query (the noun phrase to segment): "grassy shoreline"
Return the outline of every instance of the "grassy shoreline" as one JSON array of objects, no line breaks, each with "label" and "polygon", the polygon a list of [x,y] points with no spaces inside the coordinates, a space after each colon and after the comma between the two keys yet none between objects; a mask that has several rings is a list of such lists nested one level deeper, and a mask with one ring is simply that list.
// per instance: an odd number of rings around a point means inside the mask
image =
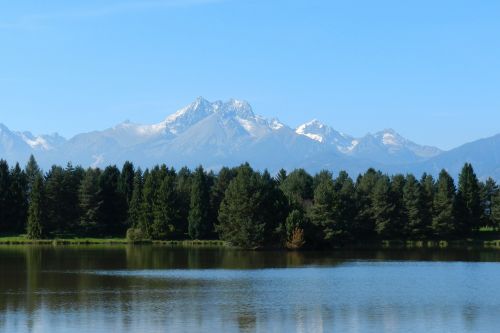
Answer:
[{"label": "grassy shoreline", "polygon": [[[50,245],[54,246],[67,245],[136,245],[144,244],[172,246],[201,247],[231,247],[227,242],[219,240],[147,240],[136,242],[130,241],[125,238],[96,238],[82,237],[45,239],[35,240],[28,239],[24,234],[17,236],[0,236],[0,245]],[[360,244],[352,244],[344,246],[345,249],[443,249],[447,248],[454,249],[496,249],[500,250],[500,239],[469,239],[465,240],[420,240],[416,241],[406,240],[391,240],[373,241]]]},{"label": "grassy shoreline", "polygon": [[218,240],[147,240],[136,242],[130,241],[125,238],[94,238],[84,237],[44,239],[39,239],[35,240],[29,239],[23,235],[18,236],[10,236],[0,237],[0,245],[111,245],[144,244],[180,246],[227,246],[226,242]]}]

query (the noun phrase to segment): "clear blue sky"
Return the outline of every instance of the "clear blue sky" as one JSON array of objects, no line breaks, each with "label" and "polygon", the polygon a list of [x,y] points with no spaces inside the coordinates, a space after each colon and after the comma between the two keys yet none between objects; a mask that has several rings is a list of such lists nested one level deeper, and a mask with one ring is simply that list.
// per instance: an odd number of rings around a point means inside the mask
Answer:
[{"label": "clear blue sky", "polygon": [[168,114],[201,95],[210,100],[233,98],[248,99],[257,114],[277,117],[292,127],[315,117],[344,132],[359,135],[390,127],[416,142],[435,145],[447,149],[468,141],[500,133],[500,1],[427,0],[411,1],[376,1],[162,0],[95,0],[77,1],[55,0],[0,1],[0,121],[15,130],[31,130],[36,133],[57,132],[67,137],[79,132],[106,128],[126,119],[141,123],[159,122]]}]

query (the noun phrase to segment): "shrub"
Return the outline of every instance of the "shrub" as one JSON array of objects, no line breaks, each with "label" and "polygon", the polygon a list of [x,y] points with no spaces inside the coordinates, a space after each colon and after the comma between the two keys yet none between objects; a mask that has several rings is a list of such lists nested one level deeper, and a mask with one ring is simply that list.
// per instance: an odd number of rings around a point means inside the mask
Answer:
[{"label": "shrub", "polygon": [[146,235],[145,234],[141,229],[137,228],[129,228],[126,233],[126,239],[131,242],[139,242],[147,239]]},{"label": "shrub", "polygon": [[292,233],[290,237],[288,239],[286,243],[286,247],[293,250],[300,249],[305,244],[304,235],[304,230],[300,228],[295,228]]}]

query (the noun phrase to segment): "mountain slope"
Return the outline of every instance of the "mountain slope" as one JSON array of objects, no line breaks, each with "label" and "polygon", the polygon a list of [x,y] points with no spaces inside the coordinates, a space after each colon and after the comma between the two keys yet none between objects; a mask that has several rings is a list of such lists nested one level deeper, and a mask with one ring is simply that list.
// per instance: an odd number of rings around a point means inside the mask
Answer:
[{"label": "mountain slope", "polygon": [[393,130],[389,129],[372,134],[368,134],[361,138],[356,138],[337,131],[315,119],[297,127],[296,133],[305,136],[322,144],[335,146],[338,151],[352,157],[389,165],[396,164],[415,163],[439,155],[441,152],[438,148],[419,145],[403,137]]},{"label": "mountain slope", "polygon": [[169,115],[159,123],[147,125],[124,122],[108,129],[79,134],[68,140],[56,134],[35,136],[29,132],[15,132],[0,124],[0,157],[8,160],[11,164],[17,161],[25,164],[30,154],[34,154],[43,168],[47,169],[53,164],[64,164],[69,161],[76,165],[102,167],[111,164],[121,164],[127,159],[144,168],[163,162],[178,168],[186,165],[192,168],[202,163],[206,168],[216,170],[222,166],[233,166],[247,161],[259,169],[269,169],[272,173],[281,168],[290,169],[302,167],[312,172],[327,169],[335,172],[346,170],[354,176],[372,167],[391,173],[402,172],[412,172],[418,174],[425,171],[437,174],[441,168],[446,168],[455,175],[466,161],[472,162],[476,168],[480,177],[493,176],[500,180],[500,135],[468,144],[445,153],[437,148],[419,145],[403,137],[391,129],[385,130],[358,138],[339,132],[315,119],[293,129],[275,119],[266,119],[254,113],[249,103],[234,99],[224,102],[220,101],[210,102],[200,97],[188,105]]},{"label": "mountain slope", "polygon": [[484,179],[488,177],[492,177],[500,181],[500,134],[491,137],[482,139],[469,143],[463,145],[459,147],[443,153],[425,162],[415,166],[412,169],[422,172],[425,171],[437,174],[440,170],[444,168],[454,176],[458,176],[465,162],[469,162],[474,166],[475,170],[480,178]]}]

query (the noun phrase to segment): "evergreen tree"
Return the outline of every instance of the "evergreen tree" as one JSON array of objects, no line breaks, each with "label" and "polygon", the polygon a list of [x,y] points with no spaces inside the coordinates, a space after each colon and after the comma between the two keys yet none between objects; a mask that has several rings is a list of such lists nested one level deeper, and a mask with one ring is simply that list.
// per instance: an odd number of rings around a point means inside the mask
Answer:
[{"label": "evergreen tree", "polygon": [[63,168],[54,165],[47,174],[45,184],[45,197],[47,208],[46,210],[47,214],[47,222],[45,226],[45,233],[48,234],[54,233],[58,234],[63,233],[67,222],[65,214],[66,208],[65,206],[66,202],[64,187],[65,173]]},{"label": "evergreen tree", "polygon": [[189,236],[193,239],[202,239],[206,238],[211,234],[213,227],[211,223],[209,214],[210,206],[209,190],[205,173],[205,172],[200,165],[195,171],[192,178],[191,191],[190,208],[188,220],[189,224]]},{"label": "evergreen tree", "polygon": [[355,193],[355,189],[353,181],[345,171],[342,171],[334,181],[334,190],[335,190],[332,204],[332,208],[334,221],[334,236],[337,241],[344,242],[353,239],[353,235],[355,231],[353,222],[356,216]]},{"label": "evergreen tree", "polygon": [[480,183],[481,203],[481,212],[482,210],[481,224],[485,226],[491,226],[493,225],[491,217],[492,209],[492,203],[493,199],[499,191],[499,188],[495,181],[491,178],[488,178],[485,183]]},{"label": "evergreen tree", "polygon": [[27,233],[28,239],[40,239],[44,234],[44,228],[46,220],[44,212],[45,203],[44,196],[44,189],[43,178],[39,173],[35,178],[30,194],[29,207],[28,214]]},{"label": "evergreen tree", "polygon": [[408,235],[414,239],[423,239],[428,235],[430,226],[427,222],[424,211],[424,197],[421,185],[413,175],[408,175],[405,184],[403,192],[404,211],[407,222]]},{"label": "evergreen tree", "polygon": [[144,185],[142,193],[143,196],[142,201],[142,205],[140,221],[140,225],[139,227],[147,237],[151,237],[151,230],[153,222],[153,204],[155,197],[155,190],[158,186],[157,177],[155,177],[156,172],[153,170],[150,172],[147,168],[143,176],[144,180]]},{"label": "evergreen tree", "polygon": [[389,177],[383,175],[377,182],[373,190],[372,208],[376,231],[382,238],[392,239],[396,238],[401,231],[396,219],[394,217],[396,209],[391,191],[391,183]]},{"label": "evergreen tree", "polygon": [[134,228],[140,228],[140,224],[142,212],[143,188],[144,184],[143,183],[143,177],[141,169],[138,169],[135,173],[134,178],[133,189],[128,211],[128,225]]},{"label": "evergreen tree", "polygon": [[428,232],[431,232],[432,221],[433,215],[433,207],[435,192],[435,183],[434,178],[430,175],[424,173],[420,181],[420,185],[422,194],[422,220],[424,225],[428,227]]},{"label": "evergreen tree", "polygon": [[334,244],[336,234],[336,223],[333,210],[333,204],[335,193],[335,188],[333,180],[330,178],[323,178],[321,182],[318,183],[314,192],[314,198],[313,205],[310,212],[310,217],[311,221],[316,228],[316,235],[315,237],[318,242],[329,244]]},{"label": "evergreen tree", "polygon": [[237,176],[230,182],[221,205],[218,218],[219,223],[216,227],[217,232],[219,232],[221,239],[228,241],[234,245],[246,248],[257,248],[266,244],[269,240],[273,238],[272,227],[274,224],[270,217],[273,212],[265,211],[264,207],[268,206],[273,193],[266,193],[269,189],[266,182],[262,182],[262,176],[258,173],[253,171],[249,165],[246,164],[239,167],[237,171]]},{"label": "evergreen tree", "polygon": [[28,194],[30,193],[34,183],[34,181],[37,176],[42,174],[42,173],[34,156],[32,155],[31,154],[28,162],[25,168],[26,178],[27,176],[28,188]]},{"label": "evergreen tree", "polygon": [[290,208],[287,198],[279,188],[277,183],[266,169],[259,178],[260,187],[262,195],[261,199],[262,203],[261,208],[260,206],[262,219],[267,222],[265,225],[266,238],[265,242],[269,243],[276,244],[282,241],[283,233],[285,226],[285,222]]},{"label": "evergreen tree", "polygon": [[382,177],[382,174],[372,169],[368,169],[366,173],[358,177],[356,184],[355,200],[357,205],[357,212],[355,220],[354,228],[357,239],[370,239],[374,236],[375,230],[375,223],[374,212],[372,208],[373,194],[374,188],[379,179]]},{"label": "evergreen tree", "polygon": [[120,175],[118,190],[121,192],[125,199],[128,208],[133,193],[135,172],[134,166],[131,162],[126,161],[123,166]]},{"label": "evergreen tree", "polygon": [[81,213],[80,217],[79,228],[78,228],[83,235],[96,235],[103,234],[104,232],[99,214],[100,210],[100,206],[99,179],[102,172],[98,169],[93,169],[89,168],[85,173],[85,175],[79,187],[79,209]]},{"label": "evergreen tree", "polygon": [[85,173],[84,169],[80,167],[74,168],[69,162],[64,171],[62,183],[62,195],[63,201],[61,207],[62,209],[61,214],[64,221],[60,228],[61,231],[67,230],[72,231],[77,230],[80,222],[79,188]]},{"label": "evergreen tree", "polygon": [[434,198],[432,228],[434,234],[439,237],[449,238],[456,234],[455,209],[455,200],[456,190],[453,179],[444,169],[440,173],[436,186],[437,189]]},{"label": "evergreen tree", "polygon": [[151,238],[156,239],[179,238],[185,236],[181,233],[180,226],[180,209],[175,184],[176,178],[176,174],[174,170],[160,170],[159,175],[161,178],[158,191],[154,197],[153,204],[153,223],[151,227]]},{"label": "evergreen tree", "polygon": [[498,231],[500,228],[500,193],[496,193],[492,198],[491,215],[491,219],[493,227]]},{"label": "evergreen tree", "polygon": [[280,186],[281,186],[286,179],[287,178],[287,174],[286,170],[282,169],[281,168],[276,176],[276,181],[279,187]]},{"label": "evergreen tree", "polygon": [[182,167],[177,174],[175,182],[175,187],[177,199],[177,203],[179,210],[178,224],[176,228],[176,232],[179,237],[188,233],[188,219],[190,208],[191,191],[192,175],[191,171],[186,167]]},{"label": "evergreen tree", "polygon": [[102,224],[102,229],[106,235],[124,235],[126,227],[126,201],[124,195],[118,190],[118,186],[120,175],[119,169],[115,166],[109,166],[104,169],[99,178],[99,196],[100,200],[99,211],[98,213]]},{"label": "evergreen tree", "polygon": [[225,195],[225,193],[230,183],[236,176],[236,169],[231,169],[224,166],[219,172],[213,185],[210,192],[210,197],[211,211],[213,215],[212,218],[215,217],[215,221],[217,220],[220,207],[222,201]]},{"label": "evergreen tree", "polygon": [[303,169],[298,169],[291,172],[282,183],[280,187],[283,192],[288,199],[291,206],[296,207],[306,207],[312,201],[313,197],[313,178]]},{"label": "evergreen tree", "polygon": [[27,185],[27,180],[26,175],[19,165],[17,163],[10,173],[11,175],[9,194],[10,201],[9,208],[9,229],[14,232],[20,233],[26,230],[27,212],[28,208]]},{"label": "evergreen tree", "polygon": [[10,175],[8,163],[4,160],[0,160],[0,232],[4,232],[9,230],[11,226],[9,225],[10,197]]},{"label": "evergreen tree", "polygon": [[390,195],[390,200],[394,205],[394,210],[392,219],[392,223],[395,229],[399,235],[397,237],[401,238],[405,238],[407,236],[408,228],[408,221],[405,209],[404,202],[404,190],[406,183],[406,177],[401,174],[397,174],[391,177],[390,188],[391,188]]},{"label": "evergreen tree", "polygon": [[481,201],[479,183],[476,175],[471,164],[466,163],[463,168],[459,176],[459,180],[457,198],[457,207],[459,212],[458,221],[459,232],[463,235],[469,235],[471,232],[480,228],[482,214],[481,205]]}]

